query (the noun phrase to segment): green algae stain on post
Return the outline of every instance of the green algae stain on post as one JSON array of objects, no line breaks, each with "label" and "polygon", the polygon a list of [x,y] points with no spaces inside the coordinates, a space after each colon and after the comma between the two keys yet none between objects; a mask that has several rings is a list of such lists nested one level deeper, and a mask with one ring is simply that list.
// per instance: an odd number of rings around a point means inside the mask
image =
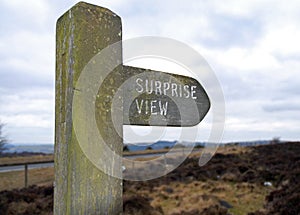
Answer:
[{"label": "green algae stain on post", "polygon": [[[73,7],[62,16],[57,22],[56,63],[56,88],[55,121],[55,169],[54,214],[118,214],[122,213],[122,181],[107,175],[92,164],[82,151],[75,132],[74,133],[72,110],[72,99],[77,90],[75,86],[80,75],[85,66],[95,55],[106,47],[116,42],[121,41],[121,19],[115,14],[107,9],[81,2]],[[98,110],[96,117],[99,131],[116,153],[121,154],[122,150],[122,139],[117,135],[112,123],[111,116]],[[105,97],[104,93],[111,97],[120,81],[120,69],[117,67],[113,73],[117,75],[110,77],[111,82],[105,83],[111,87],[105,89],[100,96]],[[97,106],[110,106],[111,101],[107,101],[104,105],[101,99],[96,101]],[[121,47],[115,60],[122,61]],[[85,125],[86,121],[83,119],[81,124]]]}]

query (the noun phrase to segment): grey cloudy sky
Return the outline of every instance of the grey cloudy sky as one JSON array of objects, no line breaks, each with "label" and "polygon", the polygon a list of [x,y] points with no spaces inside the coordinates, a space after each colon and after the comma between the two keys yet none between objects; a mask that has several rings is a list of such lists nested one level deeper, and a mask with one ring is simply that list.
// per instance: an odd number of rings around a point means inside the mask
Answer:
[{"label": "grey cloudy sky", "polygon": [[[270,139],[278,135],[283,139],[294,140],[299,139],[300,135],[300,41],[300,1],[292,0],[288,1],[272,0],[250,0],[244,1],[230,0],[226,1],[214,0],[207,1],[203,0],[155,0],[149,1],[131,0],[93,1],[88,2],[109,8],[122,17],[124,39],[141,36],[158,36],[172,38],[183,42],[195,49],[206,59],[218,78],[224,93],[226,105],[226,124],[223,141]],[[78,1],[44,0],[0,0],[0,119],[7,124],[5,131],[12,142],[43,143],[53,143],[54,135],[54,97],[55,53],[55,25],[57,18]],[[163,139],[175,139],[179,129],[170,129]],[[138,128],[134,131],[146,134],[149,130]],[[199,140],[205,140],[205,136],[199,135]],[[203,128],[203,133],[207,132],[207,128]]]}]

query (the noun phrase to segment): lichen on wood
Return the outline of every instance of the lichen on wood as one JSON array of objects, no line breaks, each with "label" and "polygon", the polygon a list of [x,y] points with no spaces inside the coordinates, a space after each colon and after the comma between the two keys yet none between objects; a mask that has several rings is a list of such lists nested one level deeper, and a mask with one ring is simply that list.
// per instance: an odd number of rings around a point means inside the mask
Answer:
[{"label": "lichen on wood", "polygon": [[[81,149],[75,134],[72,122],[72,100],[76,84],[82,70],[92,57],[107,46],[121,40],[121,19],[115,14],[108,9],[81,2],[73,7],[57,20],[56,45],[56,83],[55,128],[55,183],[54,214],[118,214],[122,212],[122,184],[121,180],[107,175],[94,166],[85,155]],[[122,140],[118,135],[110,136],[110,142],[114,143],[115,151],[121,153],[122,149]],[[101,122],[98,129],[111,130],[112,124],[110,120]],[[121,49],[119,59],[121,62]]]}]

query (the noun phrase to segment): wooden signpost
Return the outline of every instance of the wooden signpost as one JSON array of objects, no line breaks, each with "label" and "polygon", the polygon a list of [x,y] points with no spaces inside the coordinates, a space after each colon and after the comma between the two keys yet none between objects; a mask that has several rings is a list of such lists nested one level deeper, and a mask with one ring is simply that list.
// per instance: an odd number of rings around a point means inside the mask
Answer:
[{"label": "wooden signpost", "polygon": [[[64,14],[57,22],[56,65],[55,147],[55,167],[54,214],[122,214],[122,179],[111,176],[98,169],[87,157],[80,146],[73,124],[75,118],[82,121],[83,127],[87,120],[82,116],[72,116],[74,95],[79,94],[85,89],[78,89],[76,84],[84,68],[95,55],[110,45],[122,40],[121,18],[108,9],[85,3],[81,1]],[[99,90],[95,104],[97,111],[95,115],[98,128],[106,144],[117,154],[122,155],[123,139],[118,135],[117,130],[122,131],[123,124],[129,125],[178,126],[193,126],[198,124],[206,115],[210,107],[209,98],[200,84],[194,78],[126,66],[122,64],[122,46],[118,46],[114,51],[100,66],[106,67],[106,61],[121,62],[105,79]],[[123,107],[123,114],[115,110],[112,104],[117,89],[125,82],[122,101]],[[112,158],[107,157],[107,170],[121,172],[121,164]],[[113,125],[112,113],[124,121],[118,125]],[[97,156],[106,157],[104,151]],[[87,144],[90,138],[86,138]]]},{"label": "wooden signpost", "polygon": [[[55,139],[55,175],[54,198],[54,214],[60,215],[73,214],[118,214],[122,213],[122,180],[110,176],[102,172],[92,164],[82,151],[79,144],[74,131],[72,113],[73,108],[72,103],[73,95],[78,91],[74,89],[81,72],[92,57],[107,46],[121,40],[121,19],[115,14],[107,9],[81,2],[73,7],[62,16],[57,22],[56,65],[56,74]],[[108,114],[104,109],[98,114],[104,117],[102,119],[101,131],[117,153],[122,153],[122,139],[116,134]],[[122,81],[116,74],[111,80],[115,82]],[[112,94],[113,88],[107,86],[107,94]],[[121,48],[118,52],[119,59],[115,59],[121,61]],[[105,101],[109,108],[110,101]],[[117,69],[114,73],[118,73]]]}]

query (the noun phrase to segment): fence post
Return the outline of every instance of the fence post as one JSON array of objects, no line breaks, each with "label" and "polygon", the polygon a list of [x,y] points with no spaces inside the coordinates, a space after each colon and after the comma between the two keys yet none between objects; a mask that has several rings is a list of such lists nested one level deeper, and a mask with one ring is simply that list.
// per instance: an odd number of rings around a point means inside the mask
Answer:
[{"label": "fence post", "polygon": [[29,187],[28,186],[28,164],[25,164],[24,167],[24,172],[25,184],[25,188]]},{"label": "fence post", "polygon": [[[72,105],[72,101],[75,90],[76,83],[82,71],[91,58],[106,47],[121,40],[121,19],[115,14],[108,9],[89,4],[83,2],[79,2],[62,16],[57,22],[56,43],[56,89],[55,122],[55,171],[54,204],[54,214],[58,215],[71,214],[111,214],[113,215],[122,213],[122,180],[110,176],[96,168],[86,155],[82,151],[73,126]],[[103,139],[108,142],[110,146],[118,154],[122,154],[123,143],[122,139],[114,130],[109,108],[105,109],[100,109],[97,113],[104,120],[99,123],[98,128],[103,135]],[[106,100],[101,102],[108,106],[113,102],[106,99],[112,95],[105,95]],[[119,56],[117,60],[122,61],[122,50],[115,50]],[[107,88],[111,92],[115,91],[114,84],[110,84]],[[115,78],[113,77],[109,80],[113,83],[119,82],[120,77]],[[82,124],[87,123],[88,119],[82,118]],[[117,162],[108,160],[111,166]],[[99,158],[104,155],[100,153]]]}]

